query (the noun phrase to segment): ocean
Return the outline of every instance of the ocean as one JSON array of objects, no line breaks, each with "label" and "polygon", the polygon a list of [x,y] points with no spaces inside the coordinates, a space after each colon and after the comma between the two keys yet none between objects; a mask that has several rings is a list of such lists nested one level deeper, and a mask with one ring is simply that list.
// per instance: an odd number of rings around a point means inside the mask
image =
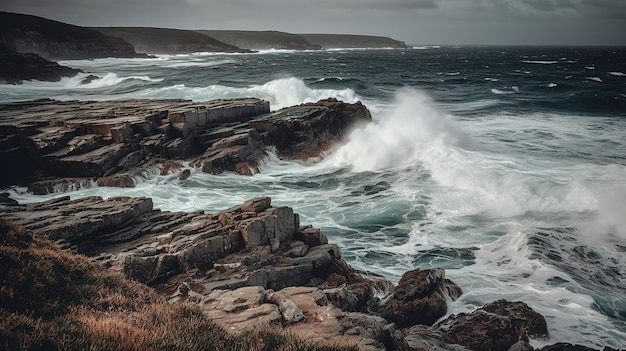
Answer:
[{"label": "ocean", "polygon": [[256,196],[271,196],[275,205],[291,206],[301,217],[301,222],[319,227],[340,247],[345,260],[355,267],[379,273],[396,283],[406,270],[439,267],[465,291],[461,298],[449,304],[449,313],[467,312],[496,299],[524,301],[547,318],[551,339],[532,341],[534,347],[557,342],[569,342],[594,347],[626,348],[626,48],[522,47],[428,47],[386,50],[268,51],[250,54],[214,54],[162,55],[152,59],[104,59],[60,62],[102,77],[87,84],[79,84],[84,75],[54,83],[26,82],[21,85],[0,85],[0,102],[48,98],[67,100],[96,100],[181,98],[202,101],[219,98],[256,97],[269,100],[272,109],[333,97],[349,102],[362,101],[371,111],[374,123],[354,131],[348,139],[318,160],[307,162],[281,160],[271,148],[261,173],[250,177],[232,174],[210,175],[195,169],[187,181],[150,172],[137,179],[136,189],[121,189],[92,186],[61,194],[34,196],[22,188],[10,188],[11,196],[21,202],[33,202],[59,196],[149,196],[160,210],[217,212]]}]

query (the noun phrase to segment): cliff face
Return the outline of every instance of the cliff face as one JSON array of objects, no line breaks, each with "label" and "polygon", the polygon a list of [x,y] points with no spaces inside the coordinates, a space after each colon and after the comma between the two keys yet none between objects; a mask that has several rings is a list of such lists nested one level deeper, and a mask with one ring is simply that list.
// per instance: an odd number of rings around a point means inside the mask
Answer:
[{"label": "cliff face", "polygon": [[376,36],[356,35],[334,34],[298,34],[314,45],[318,45],[324,48],[405,48],[407,47],[405,43],[391,38]]},{"label": "cliff face", "polygon": [[289,33],[274,31],[252,31],[230,30],[198,30],[197,32],[207,35],[220,41],[246,49],[257,50],[277,49],[300,50],[320,50],[321,46],[312,44],[307,40],[301,36]]},{"label": "cliff face", "polygon": [[0,62],[3,62],[0,66],[0,83],[18,84],[25,80],[58,81],[65,77],[72,77],[81,72],[81,70],[59,65],[55,62],[49,61],[35,54],[27,53],[19,53],[0,45]]},{"label": "cliff face", "polygon": [[146,57],[136,53],[132,45],[122,39],[107,36],[99,32],[89,29],[29,15],[0,12],[0,43],[10,49],[20,53],[35,53],[46,59],[53,60],[83,59],[113,57]]},{"label": "cliff face", "polygon": [[246,52],[249,50],[243,50],[236,46],[225,43],[195,31],[174,29],[141,27],[100,27],[93,29],[103,34],[113,37],[121,38],[131,43],[138,52],[161,54],[169,54],[199,52]]}]

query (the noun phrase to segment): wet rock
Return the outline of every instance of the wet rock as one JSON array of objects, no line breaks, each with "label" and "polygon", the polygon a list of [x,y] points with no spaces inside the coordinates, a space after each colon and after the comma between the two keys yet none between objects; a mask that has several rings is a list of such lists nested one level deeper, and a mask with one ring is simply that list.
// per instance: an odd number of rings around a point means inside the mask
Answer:
[{"label": "wet rock", "polygon": [[[266,148],[271,145],[276,146],[281,157],[303,159],[319,156],[348,134],[357,124],[372,121],[369,112],[361,103],[348,104],[332,99],[290,107],[270,113],[268,102],[257,99],[229,99],[198,103],[184,100],[134,100],[103,102],[42,100],[0,105],[0,143],[8,148],[0,154],[0,159],[22,159],[21,173],[32,174],[36,170],[41,176],[98,178],[123,174],[138,174],[137,167],[163,160],[175,161],[161,170],[169,174],[179,159],[191,159],[190,165],[208,173],[217,174],[227,171],[247,175],[259,173],[266,157]],[[16,177],[2,177],[0,185],[12,185]],[[125,187],[129,182],[120,182]],[[180,177],[188,176],[188,171]]]},{"label": "wet rock", "polygon": [[394,291],[393,295],[380,307],[379,313],[388,320],[397,324],[400,328],[404,328],[419,324],[431,325],[446,314],[447,310],[447,299],[456,300],[461,294],[461,289],[451,281],[445,278],[445,272],[441,269],[432,269],[428,270],[416,270],[410,271],[404,274]]},{"label": "wet rock", "polygon": [[82,70],[59,65],[58,63],[50,61],[34,53],[19,53],[0,44],[0,60],[3,64],[0,67],[0,82],[12,84],[19,84],[26,80],[50,81],[55,82],[59,81],[65,77],[73,77],[82,72]]},{"label": "wet rock", "polygon": [[520,340],[528,342],[529,337],[548,337],[548,332],[545,318],[522,302],[510,302],[503,300],[497,300],[469,314],[453,315],[436,326],[442,332],[445,342],[463,345],[471,349],[477,349],[489,351],[506,351]]},{"label": "wet rock", "polygon": [[127,188],[135,188],[135,180],[128,174],[119,174],[114,176],[102,177],[98,178],[96,182],[100,186],[110,187]]},{"label": "wet rock", "polygon": [[[545,347],[540,350],[542,351],[595,351],[595,349],[579,345],[575,345],[567,343],[558,343],[553,345],[545,346]],[[604,348],[603,351],[607,351],[614,350],[609,348]]]}]

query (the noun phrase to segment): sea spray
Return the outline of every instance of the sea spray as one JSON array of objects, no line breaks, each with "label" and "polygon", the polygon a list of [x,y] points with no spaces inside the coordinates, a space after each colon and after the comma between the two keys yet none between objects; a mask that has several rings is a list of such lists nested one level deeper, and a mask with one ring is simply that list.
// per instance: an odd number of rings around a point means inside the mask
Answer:
[{"label": "sea spray", "polygon": [[[626,133],[624,77],[624,48],[448,48],[432,50],[369,50],[227,54],[164,55],[155,59],[101,59],[90,61],[69,61],[65,64],[104,78],[115,85],[63,87],[68,81],[55,83],[25,82],[22,86],[0,85],[0,98],[4,102],[42,98],[101,100],[168,97],[201,100],[229,97],[260,97],[271,101],[273,109],[320,98],[359,99],[370,109],[375,122],[318,163],[291,162],[271,153],[261,174],[246,178],[232,174],[210,175],[193,168],[190,179],[156,175],[138,179],[135,189],[94,187],[40,197],[15,188],[10,194],[21,202],[33,202],[59,196],[151,196],[156,207],[164,210],[214,213],[257,196],[271,196],[274,204],[293,207],[301,216],[301,222],[319,227],[342,249],[342,257],[354,267],[374,271],[396,281],[407,269],[441,267],[465,292],[459,301],[450,304],[450,313],[467,312],[482,304],[500,298],[525,301],[547,317],[552,339],[533,343],[573,342],[601,349],[605,346],[622,349],[626,343],[624,260],[624,207],[626,176]],[[150,77],[118,81],[114,78]],[[590,76],[601,78],[602,82],[586,79]]]},{"label": "sea spray", "polygon": [[350,166],[354,172],[375,171],[413,166],[420,162],[426,162],[430,154],[445,154],[451,145],[472,145],[471,138],[463,133],[450,116],[442,113],[434,108],[432,101],[427,95],[412,89],[407,88],[399,91],[396,95],[391,109],[376,118],[375,122],[363,129],[357,130],[350,136],[349,142],[334,153],[326,162],[338,166]]}]

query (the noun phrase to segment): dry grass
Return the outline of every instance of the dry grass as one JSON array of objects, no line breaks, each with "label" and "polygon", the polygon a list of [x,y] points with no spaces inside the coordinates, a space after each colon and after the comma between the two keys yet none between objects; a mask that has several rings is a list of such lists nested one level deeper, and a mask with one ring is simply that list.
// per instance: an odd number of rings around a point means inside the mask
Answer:
[{"label": "dry grass", "polygon": [[128,280],[119,274],[110,272],[81,256],[70,254],[53,248],[50,242],[35,240],[22,229],[0,219],[0,350],[130,350],[162,350],[183,351],[187,350],[282,351],[330,351],[357,350],[356,346],[351,344],[337,345],[312,345],[280,330],[269,328],[262,328],[235,336],[228,333],[206,317],[198,306],[191,304],[168,304],[147,286]]}]

